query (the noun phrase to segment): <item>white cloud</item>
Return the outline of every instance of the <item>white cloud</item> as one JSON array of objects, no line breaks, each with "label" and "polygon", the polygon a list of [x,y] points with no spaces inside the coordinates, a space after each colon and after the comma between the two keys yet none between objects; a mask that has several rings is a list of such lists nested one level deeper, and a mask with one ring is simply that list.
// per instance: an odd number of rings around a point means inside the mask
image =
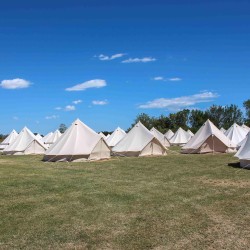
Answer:
[{"label": "white cloud", "polygon": [[68,105],[65,107],[65,111],[74,111],[76,109],[74,105]]},{"label": "white cloud", "polygon": [[63,108],[59,107],[56,107],[55,110],[61,110]]},{"label": "white cloud", "polygon": [[94,105],[104,105],[108,104],[108,101],[106,100],[100,101],[102,100],[93,100],[92,103]]},{"label": "white cloud", "polygon": [[82,102],[82,100],[76,100],[72,102],[72,103],[76,105]]},{"label": "white cloud", "polygon": [[16,79],[6,80],[1,81],[0,87],[4,88],[5,89],[18,89],[27,88],[32,84],[28,81],[23,79],[17,78]]},{"label": "white cloud", "polygon": [[46,116],[45,119],[49,120],[52,119],[56,119],[60,117],[57,115],[52,115],[50,116]]},{"label": "white cloud", "polygon": [[150,57],[146,57],[142,58],[130,58],[122,61],[122,63],[137,63],[141,62],[144,63],[156,61],[156,58]]},{"label": "white cloud", "polygon": [[105,80],[99,79],[93,79],[95,80],[90,80],[80,84],[78,84],[72,87],[68,88],[66,88],[66,91],[83,91],[89,88],[98,88],[105,87],[107,85]]},{"label": "white cloud", "polygon": [[154,77],[153,80],[158,81],[181,81],[182,79],[178,77],[168,78],[167,78],[160,76],[156,76],[158,77]]},{"label": "white cloud", "polygon": [[175,78],[170,78],[167,80],[172,81],[181,81],[182,79],[178,77],[173,77]]},{"label": "white cloud", "polygon": [[164,79],[164,77],[158,76],[159,77],[154,77],[153,80],[159,81],[163,81]]},{"label": "white cloud", "polygon": [[98,56],[99,60],[106,61],[108,61],[123,57],[123,56],[127,54],[121,53],[117,53],[119,54],[115,54],[111,56],[108,56],[101,54]]},{"label": "white cloud", "polygon": [[177,110],[183,108],[187,108],[187,107],[195,105],[195,104],[209,102],[213,101],[213,99],[218,97],[219,96],[217,93],[209,92],[205,92],[197,94],[188,96],[184,96],[175,98],[161,98],[150,101],[145,104],[140,105],[139,108],[147,109],[160,108],[166,108],[170,110]]}]

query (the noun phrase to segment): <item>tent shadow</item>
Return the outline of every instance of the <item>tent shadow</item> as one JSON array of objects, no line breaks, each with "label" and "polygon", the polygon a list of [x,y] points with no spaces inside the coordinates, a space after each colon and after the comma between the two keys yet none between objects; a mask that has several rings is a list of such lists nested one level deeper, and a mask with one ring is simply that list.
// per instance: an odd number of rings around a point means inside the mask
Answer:
[{"label": "tent shadow", "polygon": [[240,162],[235,162],[237,163],[233,162],[235,163],[228,163],[228,166],[234,168],[238,168],[243,169],[250,170],[250,166],[245,167],[241,167],[240,164]]},{"label": "tent shadow", "polygon": [[240,162],[235,162],[233,163],[228,163],[228,166],[234,168],[243,168],[240,166]]}]

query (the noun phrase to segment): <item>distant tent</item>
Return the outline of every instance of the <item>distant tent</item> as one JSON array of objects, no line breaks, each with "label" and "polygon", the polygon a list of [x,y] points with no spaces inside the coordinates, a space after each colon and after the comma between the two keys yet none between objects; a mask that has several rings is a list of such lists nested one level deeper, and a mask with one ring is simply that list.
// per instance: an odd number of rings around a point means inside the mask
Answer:
[{"label": "distant tent", "polygon": [[64,133],[46,152],[44,158],[45,161],[76,161],[97,160],[110,158],[110,150],[104,139],[94,131],[78,119],[64,132]]},{"label": "distant tent", "polygon": [[43,142],[46,143],[47,139],[52,135],[54,134],[51,132],[49,132],[49,133],[45,135],[42,139]]},{"label": "distant tent", "polygon": [[170,129],[164,134],[167,139],[170,140],[174,135],[173,131]]},{"label": "distant tent", "polygon": [[55,143],[61,136],[62,135],[60,131],[58,130],[54,131],[56,132],[50,134],[46,139],[44,142],[46,143],[44,144],[48,144],[51,145]]},{"label": "distant tent", "polygon": [[10,134],[6,137],[4,141],[0,143],[0,151],[4,150],[7,146],[14,142],[15,139],[17,138],[18,134],[15,130],[12,130]]},{"label": "distant tent", "polygon": [[250,134],[249,132],[244,143],[240,148],[238,151],[238,152],[234,155],[240,159],[240,165],[241,167],[250,168]]},{"label": "distant tent", "polygon": [[3,153],[9,155],[17,155],[36,154],[44,154],[46,149],[47,149],[43,142],[37,139],[37,137],[26,127],[25,126],[16,138],[13,143],[12,143],[4,149]]},{"label": "distant tent", "polygon": [[106,139],[106,141],[108,145],[108,146],[112,148],[113,147],[123,139],[126,134],[126,132],[122,129],[119,127]]},{"label": "distant tent", "polygon": [[166,147],[170,147],[170,144],[167,138],[159,131],[155,128],[153,127],[150,131],[162,144],[162,145]]},{"label": "distant tent", "polygon": [[187,130],[187,134],[188,132],[191,136],[192,138],[194,136],[193,132],[191,130]]},{"label": "distant tent", "polygon": [[166,153],[166,149],[158,139],[140,122],[138,122],[128,133],[112,150],[115,154],[119,155],[128,156],[137,156],[135,157],[142,156],[163,155],[167,154]]},{"label": "distant tent", "polygon": [[243,124],[241,127],[245,129],[246,129],[249,133],[250,129],[247,125]]},{"label": "distant tent", "polygon": [[223,134],[227,131],[222,127],[220,130]]},{"label": "distant tent", "polygon": [[235,151],[236,145],[229,140],[210,120],[207,120],[197,132],[190,140],[186,145],[182,147],[182,153],[207,153],[220,152],[222,153]]},{"label": "distant tent", "polygon": [[110,136],[110,134],[107,134],[106,138],[107,140]]},{"label": "distant tent", "polygon": [[176,132],[172,138],[170,139],[170,143],[173,145],[183,145],[187,143],[191,138],[191,135],[180,127]]},{"label": "distant tent", "polygon": [[[242,145],[244,145],[247,139],[248,135],[241,141],[241,142],[237,144],[237,149],[240,149]],[[249,132],[250,132],[250,131],[249,130]]]},{"label": "distant tent", "polygon": [[239,124],[234,123],[224,134],[235,144],[237,145],[238,144],[245,138],[248,132],[247,130],[238,125]]},{"label": "distant tent", "polygon": [[43,138],[39,133],[35,135],[38,140],[42,140]]},{"label": "distant tent", "polygon": [[106,140],[107,139],[105,135],[101,132],[99,132],[99,134],[102,138]]}]

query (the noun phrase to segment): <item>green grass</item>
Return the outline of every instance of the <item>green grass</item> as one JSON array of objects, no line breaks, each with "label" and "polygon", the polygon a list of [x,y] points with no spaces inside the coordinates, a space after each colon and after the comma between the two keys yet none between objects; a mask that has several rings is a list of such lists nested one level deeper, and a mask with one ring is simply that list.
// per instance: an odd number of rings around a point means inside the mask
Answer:
[{"label": "green grass", "polygon": [[[113,158],[109,161],[82,163],[44,163],[41,156],[0,156],[0,249],[158,249],[249,249],[250,243],[250,212],[250,171],[237,168],[237,159],[230,154],[218,155],[178,155],[178,148],[173,148],[166,157],[132,158]],[[227,164],[233,162],[233,167]]]}]

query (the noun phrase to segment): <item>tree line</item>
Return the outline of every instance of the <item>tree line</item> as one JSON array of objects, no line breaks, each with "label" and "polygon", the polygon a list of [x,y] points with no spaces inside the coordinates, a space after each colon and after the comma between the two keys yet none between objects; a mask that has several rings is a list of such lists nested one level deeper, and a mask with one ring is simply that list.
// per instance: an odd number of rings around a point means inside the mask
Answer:
[{"label": "tree line", "polygon": [[[234,122],[240,125],[245,124],[250,127],[250,98],[243,103],[245,111],[245,117],[242,110],[238,106],[233,104],[225,106],[213,105],[206,110],[205,111],[196,109],[191,110],[189,109],[184,109],[175,113],[170,113],[168,116],[162,115],[158,117],[150,116],[148,114],[142,113],[137,116],[131,126],[127,131],[129,131],[136,123],[140,121],[150,130],[153,126],[158,130],[163,133],[167,132],[168,129],[175,131],[180,127],[186,130],[189,129],[193,132],[197,132],[200,127],[204,124],[207,119],[209,119],[219,128],[223,127],[224,129],[228,129]],[[62,123],[59,127],[59,131],[63,134],[68,127]],[[8,135],[0,134],[0,142],[5,139]],[[112,133],[112,131],[103,131],[104,134]]]},{"label": "tree line", "polygon": [[159,117],[149,116],[148,114],[144,113],[139,114],[135,119],[128,131],[138,122],[140,121],[150,130],[153,126],[158,130],[163,133],[167,132],[168,129],[175,131],[181,126],[184,130],[190,129],[193,133],[197,132],[200,127],[204,124],[207,119],[209,119],[219,128],[223,127],[224,129],[228,129],[234,122],[240,125],[245,124],[250,127],[250,99],[243,103],[245,111],[245,117],[242,110],[238,106],[233,104],[225,106],[213,105],[204,111],[196,109],[191,110],[189,109],[184,109],[175,113],[171,113],[166,116],[161,114]]}]

